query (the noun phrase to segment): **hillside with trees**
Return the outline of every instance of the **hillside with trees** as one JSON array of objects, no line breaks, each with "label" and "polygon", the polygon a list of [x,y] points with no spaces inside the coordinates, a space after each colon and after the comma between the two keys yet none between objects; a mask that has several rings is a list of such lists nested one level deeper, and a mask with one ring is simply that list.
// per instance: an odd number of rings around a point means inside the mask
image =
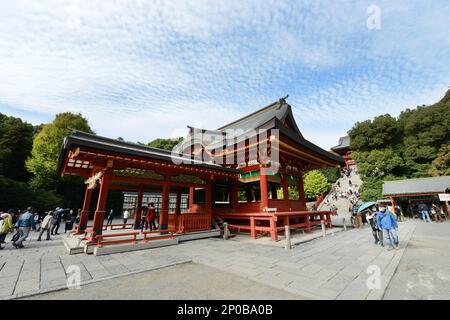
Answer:
[{"label": "hillside with trees", "polygon": [[348,133],[350,137],[350,147],[352,151],[352,157],[357,161],[363,184],[361,188],[361,197],[363,201],[375,200],[382,197],[381,190],[383,181],[433,176],[446,175],[450,174],[449,164],[450,157],[450,89],[441,101],[429,106],[419,106],[413,109],[407,109],[401,112],[397,119],[388,114],[376,117],[372,120],[356,123]]}]

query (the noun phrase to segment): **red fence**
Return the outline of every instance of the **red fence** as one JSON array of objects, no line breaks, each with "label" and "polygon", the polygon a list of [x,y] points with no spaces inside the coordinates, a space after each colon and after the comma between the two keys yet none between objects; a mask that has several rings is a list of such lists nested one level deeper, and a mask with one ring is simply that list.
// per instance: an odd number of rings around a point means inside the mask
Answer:
[{"label": "red fence", "polygon": [[[310,232],[311,228],[321,224],[321,220],[325,221],[327,227],[332,228],[331,215],[335,215],[337,213],[330,211],[293,211],[291,212],[261,213],[244,213],[220,214],[221,218],[228,223],[229,228],[236,230],[250,231],[252,237],[256,238],[258,232],[265,232],[270,233],[272,239],[276,241],[278,238],[278,232],[284,231],[286,225],[287,225],[294,229],[303,229],[307,232]],[[316,216],[320,219],[315,219]]]}]

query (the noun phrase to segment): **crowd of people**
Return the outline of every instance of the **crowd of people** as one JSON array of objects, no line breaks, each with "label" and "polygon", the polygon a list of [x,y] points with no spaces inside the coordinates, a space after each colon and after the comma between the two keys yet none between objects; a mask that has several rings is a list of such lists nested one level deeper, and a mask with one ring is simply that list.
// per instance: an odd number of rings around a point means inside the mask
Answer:
[{"label": "crowd of people", "polygon": [[[80,221],[81,213],[81,209],[77,210],[76,215],[72,209],[57,208],[54,210],[40,213],[29,206],[26,210],[16,210],[11,209],[7,211],[0,210],[0,250],[4,248],[3,244],[6,244],[6,238],[8,234],[13,233],[11,241],[14,248],[19,249],[25,247],[23,243],[29,236],[31,231],[38,232],[37,241],[40,241],[45,233],[45,240],[51,240],[51,235],[58,235],[62,223],[64,223],[64,233],[72,231]],[[140,224],[141,230],[157,230],[157,223],[160,212],[156,209],[155,205],[152,201],[147,207],[143,207],[143,212]],[[131,217],[129,210],[123,210],[123,229]],[[114,217],[114,210],[111,209],[107,217],[106,225],[112,224]]]},{"label": "crowd of people", "polygon": [[40,212],[36,211],[31,207],[29,207],[25,210],[16,210],[11,209],[6,212],[0,210],[0,249],[5,248],[1,245],[6,243],[6,237],[9,233],[13,233],[12,239],[11,239],[13,247],[17,249],[24,248],[23,242],[28,238],[31,231],[37,232],[38,234],[37,241],[41,241],[42,236],[43,236],[45,232],[46,240],[51,240],[51,235],[57,235],[62,222],[64,225],[64,233],[71,231],[78,222],[81,214],[81,210],[78,210],[77,214],[74,214],[74,211],[70,209],[59,208],[59,207],[52,211]]},{"label": "crowd of people", "polygon": [[325,198],[324,203],[328,206],[332,201],[336,202],[338,199],[343,198],[350,200],[350,207],[349,211],[353,212],[355,207],[359,204],[360,200],[359,186],[351,181],[352,175],[358,173],[356,168],[349,167],[348,169],[344,167],[341,171],[340,176],[342,179],[345,175],[348,179],[349,177],[348,184],[348,188],[346,189],[342,186],[339,180],[333,185],[329,193],[331,197],[331,202],[328,196]]}]

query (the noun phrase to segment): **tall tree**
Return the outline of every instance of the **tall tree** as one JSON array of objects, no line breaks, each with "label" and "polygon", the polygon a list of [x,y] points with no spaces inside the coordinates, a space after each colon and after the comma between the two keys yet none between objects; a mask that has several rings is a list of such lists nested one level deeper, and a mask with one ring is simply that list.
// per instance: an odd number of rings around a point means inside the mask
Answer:
[{"label": "tall tree", "polygon": [[29,156],[32,148],[33,134],[34,129],[32,125],[22,121],[21,119],[4,115],[0,113],[0,175],[4,175],[6,177],[14,180],[27,182],[31,176],[25,167],[25,161]]},{"label": "tall tree", "polygon": [[434,159],[432,163],[431,168],[428,173],[432,176],[441,176],[450,175],[450,145],[442,145],[442,146],[439,151],[437,156],[436,159]]},{"label": "tall tree", "polygon": [[325,175],[318,170],[314,170],[307,172],[304,177],[304,186],[305,194],[308,196],[318,196],[322,194],[327,192],[330,188],[330,184],[329,184]]},{"label": "tall tree", "polygon": [[57,114],[53,122],[49,124],[45,124],[35,138],[33,144],[31,156],[26,163],[27,168],[34,174],[30,184],[34,188],[40,188],[49,190],[57,188],[58,178],[56,172],[56,167],[62,142],[64,137],[70,134],[71,129],[92,133],[87,120],[80,114],[75,114],[68,112]]},{"label": "tall tree", "polygon": [[352,150],[365,151],[369,151],[378,148],[384,148],[388,146],[395,146],[401,142],[401,132],[396,120],[396,119],[388,114],[374,117],[373,121],[369,120],[362,122],[357,122],[353,128],[349,131],[350,141],[350,147]]}]

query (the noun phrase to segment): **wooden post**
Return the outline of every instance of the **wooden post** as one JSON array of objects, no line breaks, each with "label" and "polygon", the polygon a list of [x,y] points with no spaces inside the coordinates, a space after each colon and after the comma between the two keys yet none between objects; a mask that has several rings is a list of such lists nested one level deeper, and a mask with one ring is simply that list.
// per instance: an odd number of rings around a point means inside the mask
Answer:
[{"label": "wooden post", "polygon": [[136,210],[135,215],[134,229],[140,229],[140,226],[142,214],[142,202],[143,198],[144,186],[143,185],[139,185],[137,201],[137,206]]},{"label": "wooden post", "polygon": [[250,221],[251,233],[251,237],[255,239],[257,235],[256,230],[256,228],[255,217],[251,216],[253,217],[250,217]]},{"label": "wooden post", "polygon": [[167,180],[163,182],[162,199],[162,203],[161,207],[160,218],[159,225],[160,223],[160,230],[167,230],[168,228],[168,224],[169,204],[169,194],[170,190],[169,181]]},{"label": "wooden post", "polygon": [[194,194],[195,188],[193,187],[189,187],[189,212],[191,212],[193,208],[194,202]]},{"label": "wooden post", "polygon": [[176,197],[176,206],[174,218],[174,224],[175,230],[178,230],[179,220],[181,212],[181,191],[179,190],[177,190]]},{"label": "wooden post", "polygon": [[105,212],[105,208],[107,200],[108,191],[110,183],[110,174],[107,170],[103,175],[100,187],[97,205],[94,217],[93,225],[94,237],[102,234],[104,219]]},{"label": "wooden post", "polygon": [[327,226],[328,228],[332,228],[331,216],[331,212],[327,212],[326,215]]},{"label": "wooden post", "polygon": [[278,239],[277,227],[276,222],[273,217],[270,218],[271,239],[275,241],[279,240]]},{"label": "wooden post", "polygon": [[268,194],[267,179],[266,172],[265,168],[261,167],[260,170],[260,187],[261,199],[261,203],[260,207],[261,211],[265,211],[268,207]]},{"label": "wooden post", "polygon": [[93,189],[89,189],[89,188],[90,187],[86,186],[85,194],[82,211],[81,212],[80,220],[76,234],[83,234],[87,226],[90,210],[90,205],[92,197]]},{"label": "wooden post", "polygon": [[306,229],[306,233],[310,233],[311,231],[311,225],[310,216],[308,213],[305,217]]}]

